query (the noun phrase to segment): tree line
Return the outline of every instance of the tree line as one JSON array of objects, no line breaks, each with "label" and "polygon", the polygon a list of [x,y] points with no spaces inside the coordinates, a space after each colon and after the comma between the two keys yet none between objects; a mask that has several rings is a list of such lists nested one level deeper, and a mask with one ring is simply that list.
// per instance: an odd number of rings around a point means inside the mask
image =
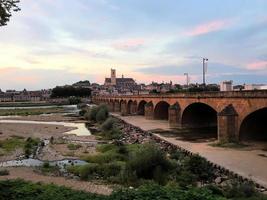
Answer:
[{"label": "tree line", "polygon": [[77,97],[87,97],[91,96],[91,89],[87,88],[78,88],[71,86],[64,86],[62,87],[58,86],[52,89],[51,97],[53,98],[68,97],[74,96]]}]

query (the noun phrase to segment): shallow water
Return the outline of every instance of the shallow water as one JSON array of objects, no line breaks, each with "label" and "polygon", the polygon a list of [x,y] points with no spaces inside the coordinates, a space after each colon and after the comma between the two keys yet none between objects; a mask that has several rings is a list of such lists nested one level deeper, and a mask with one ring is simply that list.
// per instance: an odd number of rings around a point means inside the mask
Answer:
[{"label": "shallow water", "polygon": [[26,107],[22,106],[18,106],[4,107],[0,107],[0,110],[11,109],[31,109],[46,108],[63,108],[67,110],[77,110],[77,106],[75,105],[64,105],[62,106],[53,105],[49,106],[24,106]]},{"label": "shallow water", "polygon": [[[45,162],[46,161],[42,161],[37,159],[28,158],[30,159],[14,160],[2,162],[0,162],[0,167],[22,167],[20,166],[29,167],[35,167],[42,166]],[[63,160],[53,161],[49,161],[49,164],[52,166],[56,166],[56,165],[60,167],[60,168],[64,168],[65,166],[76,165],[84,165],[88,163],[82,160],[78,160],[74,159],[74,160],[69,159],[65,159]]]}]

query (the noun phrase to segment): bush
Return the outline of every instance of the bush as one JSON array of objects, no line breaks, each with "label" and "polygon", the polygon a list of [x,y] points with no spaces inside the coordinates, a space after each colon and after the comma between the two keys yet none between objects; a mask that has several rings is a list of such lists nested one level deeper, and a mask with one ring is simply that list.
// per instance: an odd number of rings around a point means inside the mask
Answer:
[{"label": "bush", "polygon": [[103,104],[99,105],[101,106],[95,106],[91,108],[86,112],[84,116],[85,116],[86,119],[91,121],[101,123],[105,121],[108,117],[109,114],[107,106]]},{"label": "bush", "polygon": [[74,144],[70,143],[72,144],[68,144],[68,146],[67,146],[69,150],[76,150],[82,147],[80,144]]},{"label": "bush", "polygon": [[137,178],[148,179],[152,179],[161,184],[163,184],[164,183],[168,173],[169,173],[172,168],[172,164],[171,163],[166,157],[166,156],[163,151],[153,144],[143,144],[140,149],[130,154],[129,162],[127,164],[127,168],[128,172],[136,173]]},{"label": "bush", "polygon": [[115,119],[110,117],[101,125],[101,130],[104,131],[109,131],[113,129],[114,127],[115,129]]},{"label": "bush", "polygon": [[27,139],[24,147],[24,151],[26,158],[29,158],[30,155],[34,154],[37,148],[40,141],[38,140],[40,139],[34,139],[30,137],[28,138]]},{"label": "bush", "polygon": [[117,162],[106,163],[102,164],[94,163],[90,163],[86,165],[80,166],[73,166],[68,168],[68,171],[78,176],[83,180],[89,180],[95,178],[109,179],[113,178],[113,180],[115,180],[114,177],[118,177],[117,178],[116,182],[120,182],[120,178],[119,175],[122,169],[125,168],[125,163],[116,161]]},{"label": "bush", "polygon": [[255,185],[252,183],[247,182],[243,183],[237,181],[233,181],[223,188],[224,192],[224,195],[228,198],[246,197],[245,198],[251,197],[256,195],[256,192]]},{"label": "bush", "polygon": [[102,123],[107,119],[108,115],[108,111],[104,108],[100,108],[96,115],[96,120],[98,123]]},{"label": "bush", "polygon": [[83,158],[86,161],[90,163],[95,163],[102,164],[111,162],[116,161],[123,161],[127,159],[125,156],[113,151],[109,151],[101,154],[91,155],[90,155]]},{"label": "bush", "polygon": [[210,181],[214,178],[215,174],[214,173],[214,169],[211,164],[208,163],[206,159],[198,155],[193,155],[189,157],[187,157],[184,161],[184,169],[190,172],[194,175],[195,175],[198,181],[200,181],[205,182]]},{"label": "bush", "polygon": [[191,188],[187,190],[182,190],[178,187],[171,186],[160,186],[156,184],[148,184],[142,186],[135,190],[131,189],[122,189],[115,192],[110,196],[110,199],[115,200],[151,200],[156,199],[173,200],[177,199],[178,200],[225,200],[224,198],[213,195],[211,191],[204,189]]},{"label": "bush", "polygon": [[72,105],[76,105],[80,103],[81,103],[81,98],[79,97],[72,96],[68,98],[69,104]]}]

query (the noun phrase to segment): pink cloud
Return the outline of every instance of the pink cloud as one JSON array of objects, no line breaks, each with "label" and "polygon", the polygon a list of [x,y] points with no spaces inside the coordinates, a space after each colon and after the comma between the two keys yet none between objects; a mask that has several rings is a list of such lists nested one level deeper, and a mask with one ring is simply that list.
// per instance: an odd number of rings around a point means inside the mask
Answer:
[{"label": "pink cloud", "polygon": [[210,22],[198,25],[185,33],[188,36],[196,36],[206,34],[211,32],[218,31],[224,29],[232,24],[232,22],[228,20],[215,20]]},{"label": "pink cloud", "polygon": [[137,38],[135,39],[129,39],[121,41],[118,42],[113,44],[112,46],[116,49],[127,51],[136,50],[143,46],[145,44],[145,40],[141,38]]},{"label": "pink cloud", "polygon": [[257,61],[250,63],[247,65],[247,69],[252,70],[260,70],[267,69],[267,61]]}]

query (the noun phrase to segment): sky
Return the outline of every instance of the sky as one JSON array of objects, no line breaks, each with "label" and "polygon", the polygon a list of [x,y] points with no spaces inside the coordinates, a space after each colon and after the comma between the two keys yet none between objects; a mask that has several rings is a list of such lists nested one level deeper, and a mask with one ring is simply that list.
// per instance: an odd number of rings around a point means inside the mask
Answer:
[{"label": "sky", "polygon": [[208,58],[207,83],[218,83],[225,80],[233,80],[234,84],[255,83],[267,83],[267,0],[141,0],[20,0],[21,11],[13,15],[8,25],[0,28],[0,86],[1,90],[12,89],[20,90],[26,88],[32,90],[51,88],[57,85],[69,84],[81,80],[88,80],[102,84],[105,77],[110,77],[110,68],[116,68],[117,76],[132,77],[139,83],[151,83],[152,81],[185,84],[186,80],[184,73],[189,73],[191,83],[202,83],[202,57]]}]

